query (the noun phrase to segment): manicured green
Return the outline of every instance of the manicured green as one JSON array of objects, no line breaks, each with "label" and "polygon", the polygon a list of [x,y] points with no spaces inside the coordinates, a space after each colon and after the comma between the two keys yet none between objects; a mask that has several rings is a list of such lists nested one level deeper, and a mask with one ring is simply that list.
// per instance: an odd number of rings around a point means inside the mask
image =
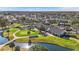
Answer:
[{"label": "manicured green", "polygon": [[15,28],[10,28],[9,31],[13,33],[17,31],[19,29]]},{"label": "manicured green", "polygon": [[[9,37],[11,41],[14,37],[13,38],[13,33],[17,31],[19,29],[15,28],[10,28],[9,31]],[[8,36],[8,32],[6,31],[4,31],[3,34],[4,37],[7,37]]]},{"label": "manicured green", "polygon": [[16,42],[24,43],[28,42],[28,38],[19,38],[21,39],[17,39]]},{"label": "manicured green", "polygon": [[[38,31],[32,30],[22,30],[18,32],[17,31],[16,36],[22,37],[23,36],[33,36],[31,35],[35,36],[33,35],[42,36]],[[30,32],[29,34],[27,33]]]}]

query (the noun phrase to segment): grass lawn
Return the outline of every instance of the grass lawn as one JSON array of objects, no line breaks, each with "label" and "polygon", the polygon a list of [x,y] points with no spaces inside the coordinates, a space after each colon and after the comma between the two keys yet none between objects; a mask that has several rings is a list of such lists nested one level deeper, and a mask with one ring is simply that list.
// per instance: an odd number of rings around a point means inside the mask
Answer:
[{"label": "grass lawn", "polygon": [[19,29],[15,28],[10,28],[9,31],[13,33],[17,31]]},{"label": "grass lawn", "polygon": [[24,43],[28,42],[28,38],[20,38],[22,39],[17,39],[16,42]]},{"label": "grass lawn", "polygon": [[[8,30],[10,31],[9,34],[10,40],[14,38],[13,35],[13,33],[17,31],[19,29],[15,28],[12,28]],[[4,33],[3,31],[3,36],[6,37],[8,36],[8,32],[6,30]]]},{"label": "grass lawn", "polygon": [[12,49],[8,46],[10,45],[8,45],[4,46],[1,50],[0,48],[0,51],[12,51]]},{"label": "grass lawn", "polygon": [[[38,36],[42,36],[43,35],[39,34],[39,32],[34,30],[23,30],[19,31],[17,34],[16,32],[16,36],[22,37],[23,36],[30,36],[34,35]],[[28,31],[30,31],[30,34],[28,34]]]},{"label": "grass lawn", "polygon": [[[72,49],[76,51],[79,51],[79,43],[73,40],[65,39],[53,36],[49,36],[45,37],[39,37],[35,39],[32,39],[32,42],[43,42],[47,43],[54,44],[64,47]],[[26,38],[22,38],[24,39],[17,39],[16,42],[22,42],[20,43],[24,42],[28,42],[28,39]]]},{"label": "grass lawn", "polygon": [[[0,51],[12,51],[12,48],[9,47],[9,45],[4,46],[1,50],[0,48]],[[28,51],[28,49],[24,48],[20,48],[20,51]],[[15,46],[13,49],[14,52],[15,48]]]},{"label": "grass lawn", "polygon": [[18,23],[14,23],[9,27],[21,27],[22,25]]}]

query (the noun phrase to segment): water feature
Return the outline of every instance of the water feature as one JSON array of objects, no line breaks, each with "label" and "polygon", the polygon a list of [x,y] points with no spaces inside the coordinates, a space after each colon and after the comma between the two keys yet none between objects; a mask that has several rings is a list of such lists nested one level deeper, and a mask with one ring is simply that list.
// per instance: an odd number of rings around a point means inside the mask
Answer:
[{"label": "water feature", "polygon": [[36,45],[35,44],[47,47],[49,51],[71,51],[71,49],[65,48],[57,45],[45,43],[32,43],[32,45],[30,46],[29,47],[28,43],[19,43],[15,42],[16,47],[17,46],[20,46],[20,48],[30,48],[32,46]]},{"label": "water feature", "polygon": [[28,43],[22,43],[14,42],[15,46],[19,46],[21,48],[30,48],[30,47],[34,45],[32,44],[33,45],[28,45]]},{"label": "water feature", "polygon": [[4,38],[1,36],[0,37],[0,45],[5,43],[8,42],[8,39]]},{"label": "water feature", "polygon": [[52,44],[44,43],[36,43],[39,45],[47,47],[49,51],[71,51],[71,49],[65,48],[64,47]]},{"label": "water feature", "polygon": [[7,40],[9,39],[2,37],[2,31],[0,31],[0,45],[5,43],[9,41]]}]

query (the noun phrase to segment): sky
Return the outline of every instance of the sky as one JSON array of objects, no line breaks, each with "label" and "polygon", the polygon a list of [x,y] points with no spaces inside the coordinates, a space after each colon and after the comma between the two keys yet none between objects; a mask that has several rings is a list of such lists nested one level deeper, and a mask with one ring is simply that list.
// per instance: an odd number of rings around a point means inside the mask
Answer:
[{"label": "sky", "polygon": [[0,7],[0,11],[79,11],[79,7]]}]

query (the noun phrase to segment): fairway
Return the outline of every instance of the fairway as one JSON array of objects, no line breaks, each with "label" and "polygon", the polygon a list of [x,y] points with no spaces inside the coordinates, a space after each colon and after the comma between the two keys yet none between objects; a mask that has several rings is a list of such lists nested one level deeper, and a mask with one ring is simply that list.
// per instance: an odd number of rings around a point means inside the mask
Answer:
[{"label": "fairway", "polygon": [[[23,36],[41,36],[43,35],[38,32],[39,31],[31,30],[22,30],[18,32],[17,31],[16,36],[22,37]],[[29,34],[27,33],[30,32]]]}]

